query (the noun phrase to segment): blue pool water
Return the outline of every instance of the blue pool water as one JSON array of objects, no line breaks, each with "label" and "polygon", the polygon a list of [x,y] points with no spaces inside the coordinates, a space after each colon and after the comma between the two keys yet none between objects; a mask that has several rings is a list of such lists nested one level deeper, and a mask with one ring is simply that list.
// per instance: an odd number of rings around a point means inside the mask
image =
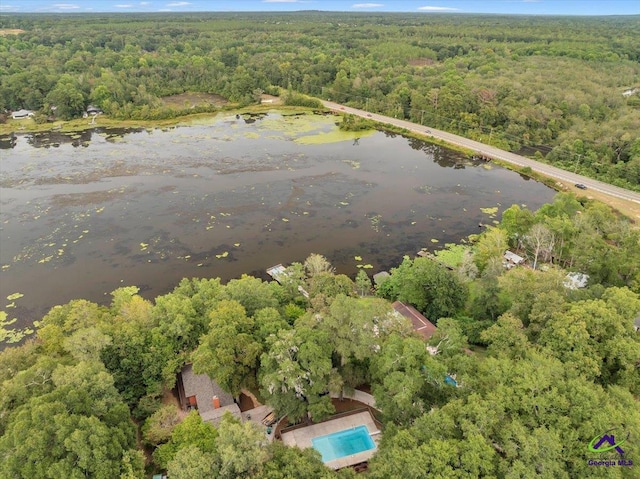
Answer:
[{"label": "blue pool water", "polygon": [[323,462],[331,461],[343,457],[369,450],[375,448],[375,444],[370,435],[366,426],[362,425],[357,427],[318,437],[312,439],[312,444],[315,449],[321,453]]}]

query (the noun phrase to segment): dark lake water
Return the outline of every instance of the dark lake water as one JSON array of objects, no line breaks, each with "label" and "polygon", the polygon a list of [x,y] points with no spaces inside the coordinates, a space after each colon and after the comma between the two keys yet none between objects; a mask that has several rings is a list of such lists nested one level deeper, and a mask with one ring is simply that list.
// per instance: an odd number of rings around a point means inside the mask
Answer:
[{"label": "dark lake water", "polygon": [[[405,254],[413,255],[422,248],[436,249],[480,231],[478,224],[494,222],[513,202],[535,208],[552,199],[554,190],[511,171],[470,160],[457,153],[423,142],[382,132],[357,136],[337,131],[335,117],[318,115],[286,116],[273,112],[260,116],[223,116],[161,130],[107,130],[99,128],[71,135],[54,132],[0,138],[0,306],[23,327],[41,316],[52,306],[78,297],[106,303],[112,290],[125,285],[138,285],[148,299],[170,291],[182,277],[220,277],[225,281],[246,272],[264,277],[264,270],[273,264],[304,260],[311,252],[327,255],[339,272],[354,276],[359,264],[370,264],[369,274],[397,265]],[[495,217],[480,209],[493,207],[499,210]],[[25,295],[13,301],[6,298],[16,292]]]}]

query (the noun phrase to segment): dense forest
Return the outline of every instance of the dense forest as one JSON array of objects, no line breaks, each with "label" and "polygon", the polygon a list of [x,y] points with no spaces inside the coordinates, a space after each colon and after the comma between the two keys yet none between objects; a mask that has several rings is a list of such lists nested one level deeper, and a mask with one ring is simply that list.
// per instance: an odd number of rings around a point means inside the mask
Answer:
[{"label": "dense forest", "polygon": [[80,116],[91,103],[115,119],[162,119],[190,112],[214,110],[215,106],[168,105],[162,98],[186,92],[218,94],[237,105],[254,103],[262,92],[279,94],[283,89],[332,100],[439,128],[515,151],[522,151],[569,170],[638,191],[640,187],[640,25],[637,17],[559,17],[373,14],[302,12],[258,14],[157,14],[1,15],[0,29],[21,29],[23,34],[0,36],[0,110],[32,109],[39,112],[35,121],[44,121],[54,113],[60,119]]},{"label": "dense forest", "polygon": [[[313,253],[304,263],[293,263],[280,284],[244,275],[223,285],[219,279],[184,279],[173,291],[150,302],[142,298],[134,285],[115,290],[105,307],[81,299],[53,308],[36,326],[36,336],[0,354],[0,476],[10,478],[139,478],[154,471],[168,471],[171,478],[312,478],[355,477],[351,468],[335,472],[322,465],[319,453],[268,442],[259,427],[227,417],[216,427],[202,421],[195,411],[185,416],[166,397],[184,363],[192,362],[195,372],[207,372],[223,389],[235,396],[249,389],[291,422],[321,421],[336,411],[329,395],[367,385],[374,395],[384,426],[380,449],[370,462],[368,476],[375,478],[595,478],[606,477],[637,478],[640,422],[640,335],[632,327],[640,312],[640,232],[603,205],[562,193],[535,213],[515,205],[505,211],[499,224],[459,245],[449,245],[434,257],[406,258],[376,287],[362,268],[354,280],[336,272],[324,257]],[[587,451],[592,438],[612,428],[629,435],[624,448],[632,465],[612,467],[589,465],[589,460],[602,460],[604,455]],[[425,343],[405,318],[393,313],[389,300],[399,300],[412,304],[437,324],[437,332]],[[508,247],[527,258],[527,266],[505,268],[503,254]],[[588,273],[588,284],[581,289],[568,282],[567,272]],[[455,376],[458,388],[445,383],[445,376]]]}]

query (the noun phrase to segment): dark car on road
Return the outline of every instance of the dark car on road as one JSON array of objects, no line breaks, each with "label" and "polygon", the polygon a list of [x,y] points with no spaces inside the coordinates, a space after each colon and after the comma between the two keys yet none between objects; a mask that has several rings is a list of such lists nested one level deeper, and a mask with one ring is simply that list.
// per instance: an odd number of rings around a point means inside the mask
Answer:
[{"label": "dark car on road", "polygon": [[575,187],[583,190],[586,190],[587,188],[584,184],[578,183],[579,184],[575,184]]}]

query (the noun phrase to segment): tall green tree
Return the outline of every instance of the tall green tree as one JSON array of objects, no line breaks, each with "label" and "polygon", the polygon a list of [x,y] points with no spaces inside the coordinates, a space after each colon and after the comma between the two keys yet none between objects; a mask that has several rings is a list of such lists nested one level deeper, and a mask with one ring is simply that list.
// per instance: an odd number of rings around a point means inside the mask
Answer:
[{"label": "tall green tree", "polygon": [[218,468],[216,464],[215,457],[212,453],[201,451],[196,445],[189,445],[177,451],[173,458],[167,465],[167,472],[170,477],[177,479],[203,479],[213,477],[220,477]]},{"label": "tall green tree", "polygon": [[329,479],[337,477],[335,472],[324,465],[321,460],[320,454],[314,448],[307,448],[302,450],[296,447],[285,446],[281,441],[273,441],[269,446],[268,450],[270,457],[268,461],[264,463],[263,468],[254,476],[258,479],[293,479],[306,478]]},{"label": "tall green tree", "polygon": [[129,451],[135,447],[135,428],[129,418],[128,409],[119,396],[113,384],[113,380],[100,364],[95,362],[82,362],[69,366],[60,365],[53,371],[51,379],[54,389],[34,397],[10,411],[6,429],[0,439],[0,477],[30,478],[81,477],[108,478],[130,468]]},{"label": "tall green tree", "polygon": [[475,246],[475,261],[480,271],[483,271],[492,259],[501,261],[504,254],[507,250],[509,245],[507,233],[503,229],[492,227],[483,233]]},{"label": "tall green tree", "polygon": [[512,359],[523,357],[530,346],[522,321],[510,314],[506,313],[498,318],[497,322],[486,330],[481,333],[482,340],[489,344],[488,351],[491,354],[497,356],[502,354],[506,355]]},{"label": "tall green tree", "polygon": [[528,268],[513,268],[498,278],[498,282],[505,299],[510,306],[508,311],[521,320],[525,325],[529,324],[531,311],[538,302],[544,293],[555,292],[561,297],[566,297],[567,291],[564,284],[566,274],[563,270],[553,269],[545,272],[535,271]]},{"label": "tall green tree", "polygon": [[398,300],[412,304],[434,322],[441,317],[454,316],[463,307],[468,295],[467,288],[454,273],[429,258],[416,258],[415,260],[405,257],[401,265],[391,271],[391,276],[379,287],[379,294],[391,300]]},{"label": "tall green tree", "polygon": [[67,120],[82,116],[85,106],[85,97],[81,87],[76,79],[67,74],[63,74],[59,79],[55,87],[47,95],[45,100],[50,105],[56,107],[56,115],[61,118]]},{"label": "tall green tree", "polygon": [[219,433],[217,440],[216,460],[219,472],[217,476],[223,479],[230,479],[254,477],[261,469],[264,462],[268,459],[267,440],[263,430],[251,421],[241,423],[228,413],[223,417],[218,429]]},{"label": "tall green tree", "polygon": [[173,430],[180,422],[180,413],[178,407],[174,404],[168,404],[163,406],[156,411],[146,420],[142,429],[142,434],[145,442],[154,446],[167,442],[171,437]]},{"label": "tall green tree", "polygon": [[334,269],[331,264],[327,259],[327,258],[319,254],[313,253],[305,260],[304,267],[309,277],[312,277],[320,273],[334,273]]},{"label": "tall green tree", "polygon": [[359,293],[362,297],[370,293],[372,285],[371,280],[364,269],[360,269],[357,274],[355,283]]},{"label": "tall green tree", "polygon": [[278,415],[287,415],[292,423],[307,417],[320,421],[335,411],[328,393],[339,393],[342,388],[342,382],[336,369],[333,367],[331,357],[333,350],[329,336],[324,330],[299,327],[292,330],[281,330],[276,336],[272,336],[267,340],[268,348],[261,358],[260,377],[261,392],[269,405],[274,408]]},{"label": "tall green tree", "polygon": [[210,314],[209,332],[201,338],[201,343],[192,355],[194,372],[207,374],[213,379],[226,391],[237,397],[243,387],[254,385],[262,348],[260,343],[254,335],[255,321],[246,315],[244,307],[236,301],[228,300],[222,300]]},{"label": "tall green tree", "polygon": [[375,355],[380,349],[386,337],[393,333],[408,335],[412,329],[408,321],[403,317],[395,313],[387,301],[377,298],[354,298],[339,294],[332,303],[329,309],[329,314],[313,314],[309,316],[309,322],[317,322],[317,327],[325,331],[332,340],[333,349],[338,358],[338,366],[344,366],[352,360],[362,361]]},{"label": "tall green tree", "polygon": [[118,288],[112,293],[111,316],[110,320],[102,328],[111,339],[110,343],[100,351],[100,358],[113,376],[116,387],[137,418],[147,416],[146,408],[138,408],[141,399],[148,395],[152,397],[160,394],[162,389],[162,365],[154,351],[152,344],[152,331],[157,325],[153,312],[153,305],[137,295],[138,288],[132,287]]},{"label": "tall green tree", "polygon": [[269,307],[278,307],[278,301],[273,288],[270,283],[264,282],[260,279],[244,274],[238,279],[234,279],[228,282],[224,290],[225,298],[236,301],[244,307],[248,316],[253,316],[257,310]]},{"label": "tall green tree", "polygon": [[[162,468],[167,468],[170,463],[175,459],[178,452],[188,447],[197,448],[199,452],[184,453],[188,455],[199,456],[202,454],[210,454],[214,456],[217,450],[217,442],[218,432],[211,424],[203,422],[197,411],[191,411],[184,419],[181,423],[175,426],[171,434],[171,439],[166,443],[162,444],[154,451],[153,456],[157,464]],[[194,461],[200,463],[201,457],[196,457]],[[184,462],[184,457],[178,460]]]},{"label": "tall green tree", "polygon": [[444,387],[444,379],[446,375],[446,368],[430,356],[423,340],[416,338],[403,338],[398,335],[392,335],[385,343],[379,355],[373,358],[371,366],[373,381],[373,393],[376,400],[376,405],[383,413],[386,418],[396,424],[405,426],[409,425],[428,410],[429,404],[434,398],[437,389]]},{"label": "tall green tree", "polygon": [[503,212],[500,224],[500,228],[506,231],[509,241],[509,247],[516,248],[520,247],[521,243],[526,233],[533,224],[534,220],[533,214],[530,210],[521,208],[516,203]]},{"label": "tall green tree", "polygon": [[592,380],[596,380],[603,385],[620,384],[625,386],[635,393],[640,392],[640,372],[637,366],[640,359],[640,339],[633,329],[632,320],[636,315],[631,313],[634,309],[640,311],[640,301],[637,295],[626,288],[609,288],[601,299],[573,302],[567,310],[556,313],[547,323],[540,335],[540,343],[562,361]]}]

